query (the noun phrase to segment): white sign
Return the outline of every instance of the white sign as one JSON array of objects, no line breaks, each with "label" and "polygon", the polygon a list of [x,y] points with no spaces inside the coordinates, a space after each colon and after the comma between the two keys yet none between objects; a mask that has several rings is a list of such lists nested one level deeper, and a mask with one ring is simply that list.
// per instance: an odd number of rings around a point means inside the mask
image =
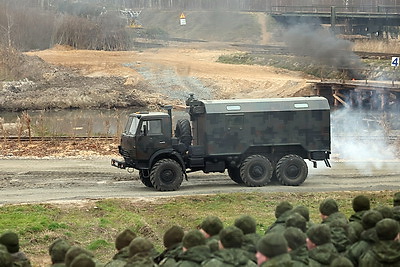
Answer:
[{"label": "white sign", "polygon": [[400,63],[399,61],[399,57],[392,57],[391,62],[391,66],[396,67],[398,67]]},{"label": "white sign", "polygon": [[181,13],[180,18],[180,24],[181,26],[186,25],[186,19],[184,13]]}]

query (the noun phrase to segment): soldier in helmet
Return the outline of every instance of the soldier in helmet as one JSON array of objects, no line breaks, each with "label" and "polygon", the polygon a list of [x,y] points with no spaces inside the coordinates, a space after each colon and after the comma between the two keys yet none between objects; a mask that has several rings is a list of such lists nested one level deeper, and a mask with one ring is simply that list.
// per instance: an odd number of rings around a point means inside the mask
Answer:
[{"label": "soldier in helmet", "polygon": [[51,258],[52,263],[51,267],[64,267],[65,265],[64,260],[65,262],[65,256],[68,250],[71,246],[66,240],[59,238],[58,237],[49,247],[49,254]]},{"label": "soldier in helmet", "polygon": [[268,233],[258,241],[257,248],[257,254],[256,254],[258,266],[266,267],[271,266],[293,266],[293,262],[288,252],[288,245],[286,240],[282,234],[278,233]]},{"label": "soldier in helmet", "polygon": [[308,250],[310,266],[328,266],[335,258],[339,256],[339,255],[335,247],[331,241],[331,232],[329,226],[324,224],[316,224],[310,228],[307,232],[307,237],[306,242]]},{"label": "soldier in helmet", "polygon": [[327,198],[321,202],[319,208],[322,221],[321,223],[329,226],[331,233],[331,241],[336,248],[339,253],[345,252],[348,247],[349,247],[351,243],[349,238],[348,221],[345,215],[339,211],[338,203],[332,198]]},{"label": "soldier in helmet", "polygon": [[202,233],[198,230],[192,230],[184,235],[182,243],[182,248],[183,252],[177,256],[177,262],[176,266],[179,267],[183,266],[188,267],[194,266],[199,266],[205,261],[211,258],[211,254],[209,246],[206,245],[206,239]]},{"label": "soldier in helmet", "polygon": [[377,223],[375,227],[376,231],[379,241],[372,246],[360,259],[360,266],[400,266],[400,243],[397,239],[400,231],[398,222],[394,220],[389,218],[385,218]]},{"label": "soldier in helmet", "polygon": [[164,234],[163,238],[163,242],[165,249],[162,253],[161,253],[154,259],[157,264],[158,264],[165,259],[171,258],[175,260],[178,255],[178,254],[182,252],[182,240],[184,235],[184,231],[181,227],[177,225],[174,225],[168,229]]},{"label": "soldier in helmet", "polygon": [[235,226],[242,230],[244,237],[242,248],[247,251],[253,255],[254,255],[253,260],[256,261],[255,256],[256,250],[256,246],[258,241],[261,237],[260,235],[256,233],[256,220],[252,217],[248,215],[244,215],[242,216],[241,216],[235,220],[234,225]]},{"label": "soldier in helmet", "polygon": [[218,251],[219,247],[218,243],[219,239],[219,234],[220,232],[223,228],[223,224],[221,220],[216,216],[207,216],[202,222],[199,227],[200,233],[201,231],[206,238],[206,242],[212,252]]},{"label": "soldier in helmet", "polygon": [[207,267],[230,266],[244,266],[248,267],[257,265],[250,258],[249,253],[241,248],[242,246],[244,235],[242,231],[238,228],[234,226],[229,226],[220,231],[219,251],[215,252],[212,259],[204,262],[202,266]]},{"label": "soldier in helmet", "polygon": [[400,192],[398,192],[394,194],[393,199],[393,205],[394,207],[399,206],[400,206]]},{"label": "soldier in helmet", "polygon": [[308,266],[309,264],[309,259],[308,252],[306,244],[307,235],[298,228],[292,227],[288,227],[283,234],[287,242],[288,246],[289,255],[290,255],[293,262],[293,266],[301,267],[304,266]]},{"label": "soldier in helmet", "polygon": [[133,239],[129,245],[129,258],[127,263],[124,267],[133,267],[137,266],[146,267],[151,267],[156,266],[153,259],[158,254],[153,245],[148,239],[140,237],[135,237],[137,238]]},{"label": "soldier in helmet", "polygon": [[282,201],[276,206],[275,211],[275,216],[276,220],[275,221],[266,231],[266,233],[277,232],[283,232],[285,228],[285,223],[287,219],[290,215],[293,208],[292,204],[287,201]]},{"label": "soldier in helmet", "polygon": [[0,266],[9,267],[13,267],[12,258],[10,254],[7,250],[7,249],[4,245],[0,244]]},{"label": "soldier in helmet", "polygon": [[131,241],[135,238],[136,238],[136,234],[131,230],[129,229],[125,229],[117,235],[115,242],[115,247],[117,251],[117,252],[113,257],[113,259],[106,264],[105,267],[121,267],[125,265],[129,257],[129,254],[128,247]]},{"label": "soldier in helmet", "polygon": [[11,231],[7,231],[0,236],[0,244],[2,244],[6,247],[12,258],[13,264],[19,266],[26,267],[30,267],[31,265],[30,261],[27,257],[24,252],[20,251],[19,239],[17,234]]},{"label": "soldier in helmet", "polygon": [[345,253],[345,256],[350,259],[355,266],[359,266],[359,261],[361,257],[365,252],[369,250],[372,245],[378,242],[378,238],[377,236],[375,227],[377,223],[383,219],[381,213],[375,210],[369,210],[363,214],[361,222],[364,230],[361,234],[359,241],[351,245]]}]

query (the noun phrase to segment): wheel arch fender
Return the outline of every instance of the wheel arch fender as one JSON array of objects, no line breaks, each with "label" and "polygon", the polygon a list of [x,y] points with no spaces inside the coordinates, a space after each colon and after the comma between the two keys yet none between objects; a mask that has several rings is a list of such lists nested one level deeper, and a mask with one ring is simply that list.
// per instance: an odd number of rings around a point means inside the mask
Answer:
[{"label": "wheel arch fender", "polygon": [[161,149],[163,150],[159,150],[152,155],[149,160],[148,169],[151,169],[154,164],[160,159],[166,158],[170,158],[176,160],[179,164],[181,167],[184,174],[186,174],[186,169],[185,164],[183,158],[180,153],[172,149]]}]

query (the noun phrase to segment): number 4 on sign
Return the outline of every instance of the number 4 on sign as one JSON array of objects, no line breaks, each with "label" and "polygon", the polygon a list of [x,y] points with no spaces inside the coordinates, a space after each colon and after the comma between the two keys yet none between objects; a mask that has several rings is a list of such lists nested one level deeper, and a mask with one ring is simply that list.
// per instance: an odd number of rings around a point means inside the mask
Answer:
[{"label": "number 4 on sign", "polygon": [[400,63],[399,61],[399,57],[392,57],[391,64],[391,66],[396,67],[398,67]]}]

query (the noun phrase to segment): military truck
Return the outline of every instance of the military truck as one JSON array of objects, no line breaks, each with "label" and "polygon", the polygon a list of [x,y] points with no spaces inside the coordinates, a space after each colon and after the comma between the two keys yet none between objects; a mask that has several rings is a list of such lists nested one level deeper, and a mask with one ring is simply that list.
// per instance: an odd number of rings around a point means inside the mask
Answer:
[{"label": "military truck", "polygon": [[170,191],[179,189],[184,178],[188,179],[187,174],[195,171],[228,173],[229,177],[236,183],[254,187],[265,186],[274,178],[284,185],[297,186],[302,184],[308,176],[308,166],[304,159],[311,161],[316,169],[318,161],[324,161],[326,166],[330,168],[330,108],[327,100],[322,97],[304,97],[226,100],[198,100],[191,94],[186,101],[186,110],[191,118],[178,120],[172,134],[172,106],[166,107],[167,112],[139,112],[130,114],[119,147],[119,152],[125,160],[121,161],[112,159],[110,165],[123,169],[138,169],[141,182],[146,186],[162,191]]}]

